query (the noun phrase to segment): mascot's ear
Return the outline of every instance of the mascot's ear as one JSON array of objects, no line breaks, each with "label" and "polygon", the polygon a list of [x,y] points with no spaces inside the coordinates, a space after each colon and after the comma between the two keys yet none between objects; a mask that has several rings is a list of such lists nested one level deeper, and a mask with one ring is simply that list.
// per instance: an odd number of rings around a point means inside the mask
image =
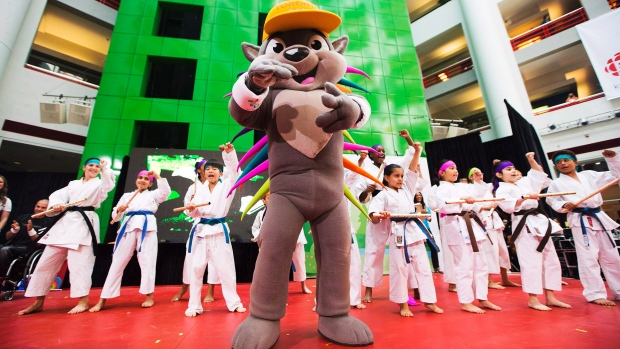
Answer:
[{"label": "mascot's ear", "polygon": [[260,48],[259,46],[254,45],[244,42],[243,42],[241,46],[242,46],[242,50],[245,57],[251,62],[258,57]]},{"label": "mascot's ear", "polygon": [[336,51],[342,55],[346,49],[348,45],[349,41],[349,39],[347,35],[345,35],[341,37],[332,41],[332,45],[335,51]]}]

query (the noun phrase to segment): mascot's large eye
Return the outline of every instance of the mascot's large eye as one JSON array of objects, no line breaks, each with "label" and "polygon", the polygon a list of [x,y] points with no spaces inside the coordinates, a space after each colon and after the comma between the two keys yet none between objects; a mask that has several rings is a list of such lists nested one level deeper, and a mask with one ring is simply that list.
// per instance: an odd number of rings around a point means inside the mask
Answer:
[{"label": "mascot's large eye", "polygon": [[284,50],[285,46],[283,42],[279,39],[277,38],[273,38],[269,43],[266,49],[266,54],[273,53],[278,54]]},{"label": "mascot's large eye", "polygon": [[315,51],[329,51],[329,47],[327,43],[323,37],[319,35],[313,35],[310,39],[308,45],[311,48]]}]

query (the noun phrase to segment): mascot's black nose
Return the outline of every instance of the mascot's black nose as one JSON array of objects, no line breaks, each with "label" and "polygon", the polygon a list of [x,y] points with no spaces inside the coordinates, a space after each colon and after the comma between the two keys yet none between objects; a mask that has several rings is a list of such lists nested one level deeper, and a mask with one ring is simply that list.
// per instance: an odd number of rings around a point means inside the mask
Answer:
[{"label": "mascot's black nose", "polygon": [[296,47],[286,50],[284,53],[284,57],[288,60],[294,62],[298,62],[302,60],[308,56],[310,51],[308,48],[302,47]]}]

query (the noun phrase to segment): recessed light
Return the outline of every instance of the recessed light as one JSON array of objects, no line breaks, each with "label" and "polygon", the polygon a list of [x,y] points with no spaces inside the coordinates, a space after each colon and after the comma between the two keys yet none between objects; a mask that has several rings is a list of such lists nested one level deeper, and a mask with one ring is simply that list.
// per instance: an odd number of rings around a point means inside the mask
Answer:
[{"label": "recessed light", "polygon": [[21,163],[17,161],[15,161],[14,164],[17,165],[21,165]]}]

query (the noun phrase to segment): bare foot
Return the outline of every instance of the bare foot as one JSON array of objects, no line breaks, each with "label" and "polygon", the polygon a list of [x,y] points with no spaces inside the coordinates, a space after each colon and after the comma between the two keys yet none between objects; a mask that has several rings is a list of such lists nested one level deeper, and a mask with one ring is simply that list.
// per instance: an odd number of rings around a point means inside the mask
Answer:
[{"label": "bare foot", "polygon": [[[367,307],[363,304],[362,303],[358,304],[352,307],[359,309],[364,309]],[[315,311],[314,307],[313,310],[314,311]]]},{"label": "bare foot", "polygon": [[42,311],[44,302],[44,298],[43,296],[40,300],[38,296],[37,298],[33,304],[27,308],[22,310],[17,313],[17,315],[23,315],[40,312]]},{"label": "bare foot", "polygon": [[473,313],[482,314],[486,312],[482,309],[470,303],[466,303],[468,304],[461,304],[461,310]]},{"label": "bare foot", "polygon": [[404,317],[413,317],[414,315],[410,310],[407,303],[406,302],[400,304],[400,315]]},{"label": "bare foot", "polygon": [[599,299],[598,299],[591,301],[591,303],[599,305],[610,306],[615,306],[616,304],[616,303],[610,300],[603,298]]},{"label": "bare foot", "polygon": [[106,302],[106,299],[100,298],[97,304],[91,308],[90,307],[89,312],[98,312],[103,309]]},{"label": "bare foot", "polygon": [[448,291],[451,292],[455,292],[455,293],[457,292],[456,285],[457,284],[449,284],[449,286]]},{"label": "bare foot", "polygon": [[504,287],[498,283],[489,281],[491,282],[488,283],[488,288],[491,289],[495,289],[502,290],[506,288]]},{"label": "bare foot", "polygon": [[312,309],[313,312],[316,312],[316,304]]},{"label": "bare foot", "polygon": [[178,292],[172,299],[173,303],[174,302],[181,300],[184,294],[187,292],[188,288],[189,285],[185,284],[182,284],[181,288]]},{"label": "bare foot", "polygon": [[529,301],[528,304],[529,307],[532,308],[536,310],[545,311],[551,311],[552,309],[544,305],[537,300],[538,301],[532,302],[534,301]]},{"label": "bare foot", "polygon": [[208,303],[214,302],[215,301],[214,296],[214,291],[215,285],[211,284],[209,284],[207,290],[205,298],[204,297],[203,302]]},{"label": "bare foot", "polygon": [[561,284],[564,286],[568,286],[569,284],[567,282],[563,281],[561,281]]},{"label": "bare foot", "polygon": [[214,302],[215,300],[213,296],[208,294],[204,297],[203,302],[208,303]]},{"label": "bare foot", "polygon": [[190,312],[186,311],[185,314],[186,317],[195,317],[200,314],[196,312]]},{"label": "bare foot", "polygon": [[443,314],[444,311],[433,303],[425,303],[424,306],[428,309],[434,312],[435,313],[439,314]]},{"label": "bare foot", "polygon": [[551,298],[547,298],[546,305],[549,306],[554,306],[556,307],[570,309],[571,307],[569,304],[562,302],[554,298],[550,299]]},{"label": "bare foot", "polygon": [[145,301],[141,304],[141,307],[146,308],[152,307],[154,304],[154,298],[152,292],[151,294],[147,294],[146,297]]},{"label": "bare foot", "polygon": [[247,309],[242,306],[237,307],[234,311],[235,312],[242,313],[246,312]]},{"label": "bare foot", "polygon": [[302,281],[301,284],[302,293],[307,294],[312,294],[312,292],[307,286],[305,281]]},{"label": "bare foot", "polygon": [[76,314],[84,312],[88,310],[89,309],[88,302],[88,296],[85,296],[80,298],[80,300],[76,306],[67,313],[70,314]]},{"label": "bare foot", "polygon": [[501,307],[497,306],[489,301],[487,300],[479,300],[479,303],[480,307],[498,311],[502,310],[501,309]]},{"label": "bare foot", "polygon": [[372,288],[370,287],[366,287],[364,297],[362,298],[362,302],[368,303],[372,302]]},{"label": "bare foot", "polygon": [[521,287],[521,284],[516,283],[509,280],[503,280],[501,284],[502,286],[511,287]]}]

